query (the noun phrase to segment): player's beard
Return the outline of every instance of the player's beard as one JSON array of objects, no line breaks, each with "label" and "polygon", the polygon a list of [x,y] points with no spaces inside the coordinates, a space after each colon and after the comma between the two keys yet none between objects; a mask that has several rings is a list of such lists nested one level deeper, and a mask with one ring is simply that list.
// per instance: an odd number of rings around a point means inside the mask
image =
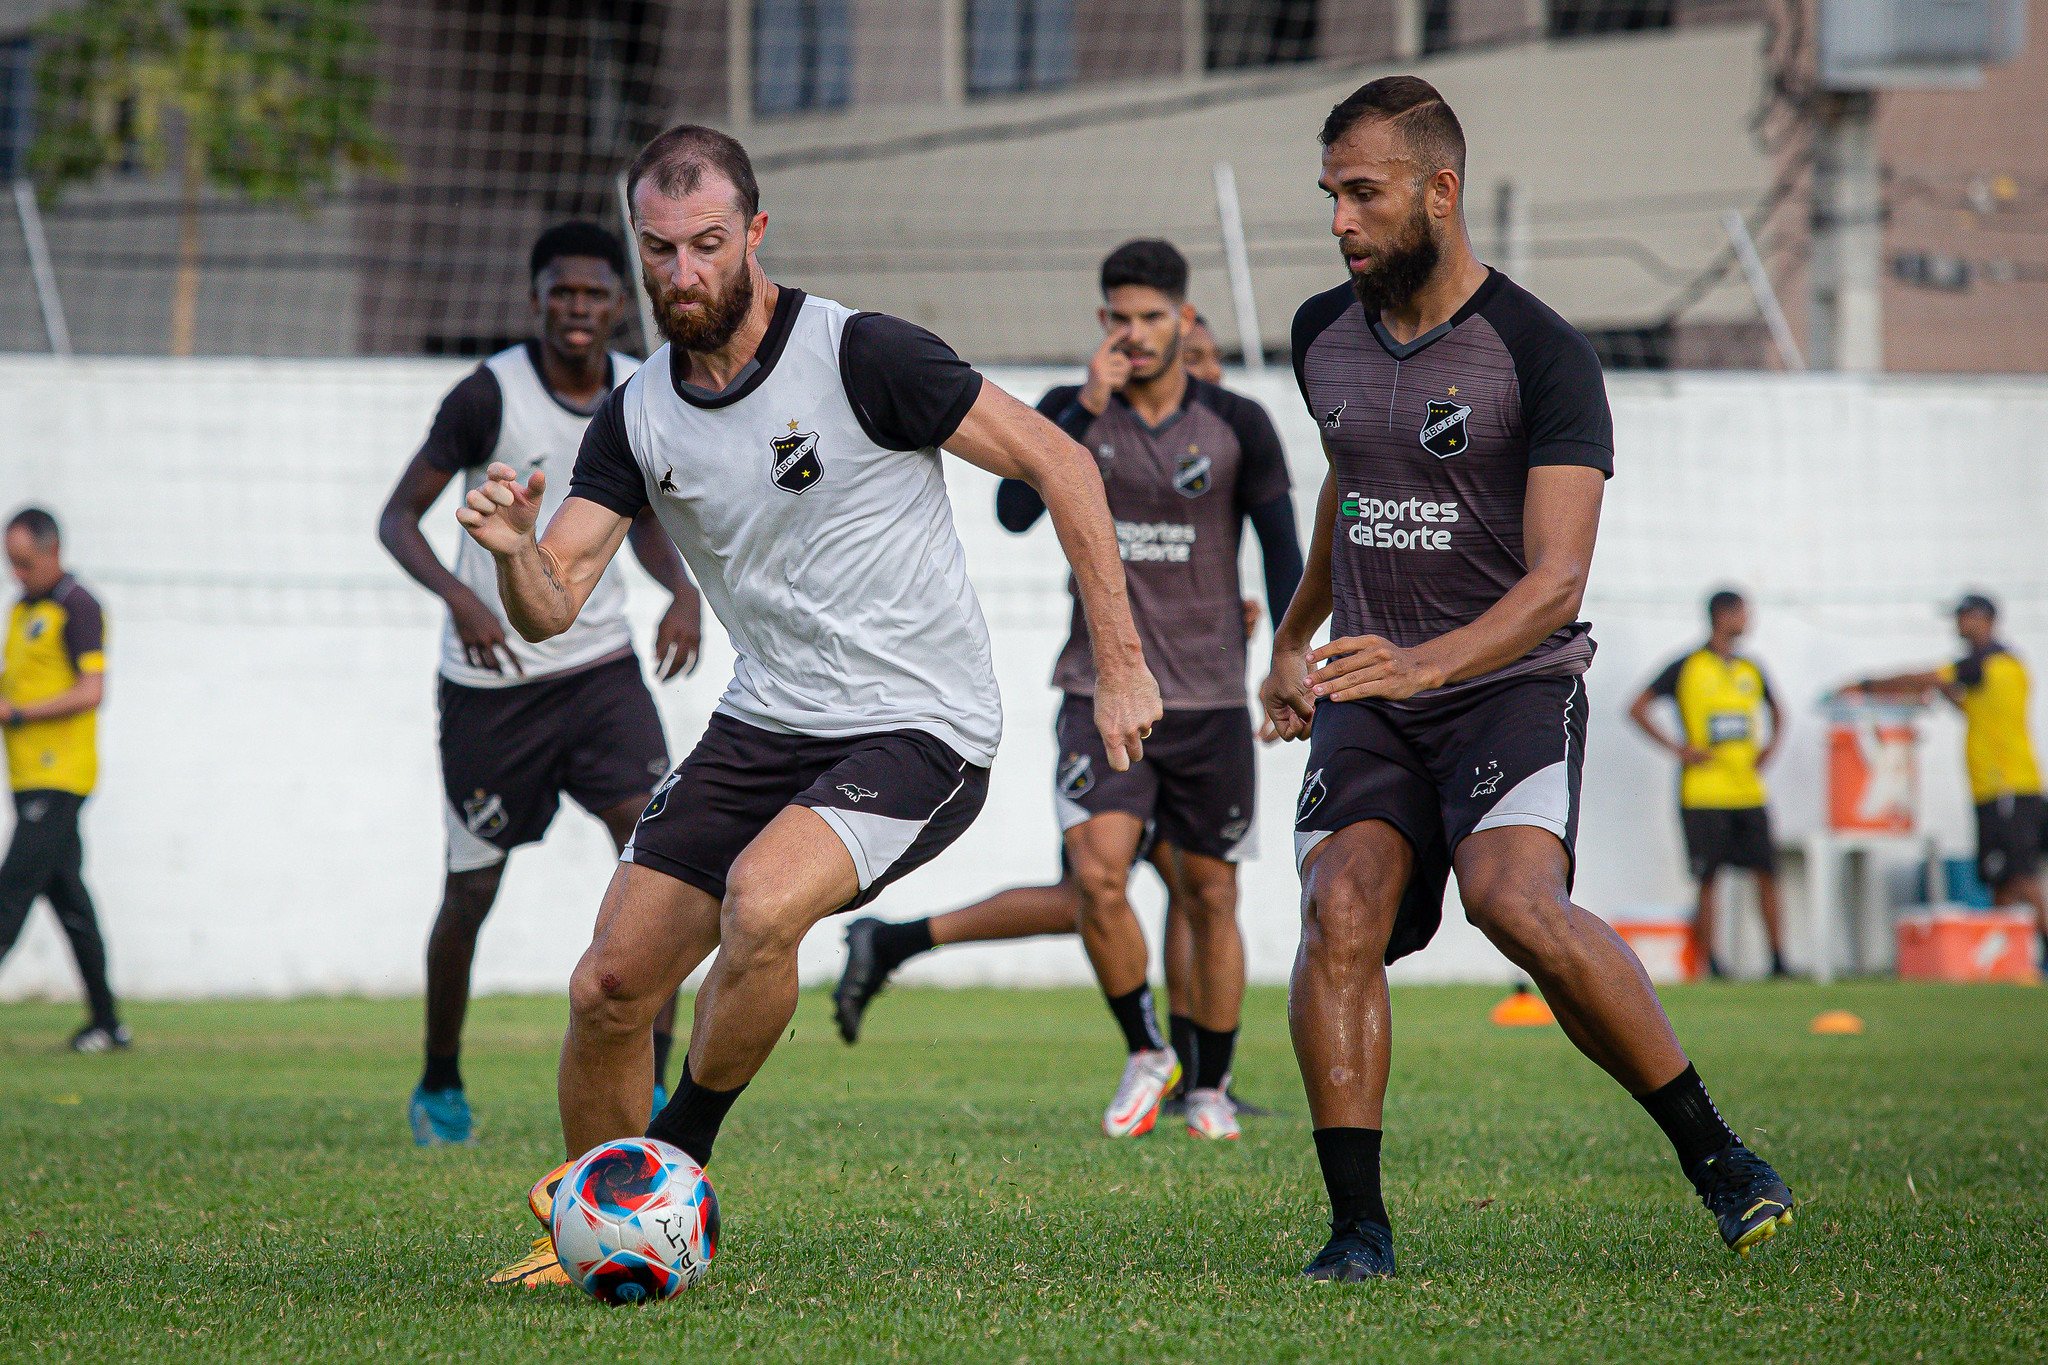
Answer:
[{"label": "player's beard", "polygon": [[1134,374],[1134,378],[1141,378],[1141,382],[1149,382],[1165,374],[1174,364],[1180,353],[1182,345],[1182,328],[1177,323],[1172,337],[1160,355],[1150,373],[1141,377]]},{"label": "player's beard", "polygon": [[1363,272],[1353,272],[1349,283],[1370,318],[1407,302],[1429,279],[1439,264],[1440,254],[1425,207],[1418,196],[1416,208],[1400,238],[1376,252],[1372,265]]},{"label": "player's beard", "polygon": [[[702,354],[719,350],[731,339],[746,318],[755,298],[752,278],[743,258],[740,268],[716,296],[700,291],[670,294],[650,275],[643,284],[663,336],[682,351]],[[678,305],[685,300],[701,306],[690,312],[683,312]]]}]

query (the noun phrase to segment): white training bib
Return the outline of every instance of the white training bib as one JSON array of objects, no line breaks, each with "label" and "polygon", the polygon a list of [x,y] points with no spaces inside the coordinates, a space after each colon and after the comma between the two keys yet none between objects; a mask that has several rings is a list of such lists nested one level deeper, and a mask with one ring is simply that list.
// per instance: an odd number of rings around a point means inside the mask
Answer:
[{"label": "white training bib", "polygon": [[1001,735],[1001,705],[986,627],[955,530],[938,450],[887,450],[866,433],[847,395],[840,368],[840,337],[853,309],[806,296],[770,372],[732,397],[690,402],[676,392],[666,346],[627,383],[623,411],[627,437],[654,508],[736,648],[737,667],[718,709],[747,723],[778,732],[833,738],[911,728],[933,734],[977,766],[991,764]]}]

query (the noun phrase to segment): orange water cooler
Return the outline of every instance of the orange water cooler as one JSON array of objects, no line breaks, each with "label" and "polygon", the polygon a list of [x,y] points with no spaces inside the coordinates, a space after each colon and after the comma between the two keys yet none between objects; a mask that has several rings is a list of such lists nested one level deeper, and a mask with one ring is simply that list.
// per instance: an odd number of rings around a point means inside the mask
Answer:
[{"label": "orange water cooler", "polygon": [[1839,836],[1907,836],[1916,832],[1918,811],[1917,708],[1866,703],[1833,705],[1827,709],[1828,735],[1827,803],[1829,830]]}]

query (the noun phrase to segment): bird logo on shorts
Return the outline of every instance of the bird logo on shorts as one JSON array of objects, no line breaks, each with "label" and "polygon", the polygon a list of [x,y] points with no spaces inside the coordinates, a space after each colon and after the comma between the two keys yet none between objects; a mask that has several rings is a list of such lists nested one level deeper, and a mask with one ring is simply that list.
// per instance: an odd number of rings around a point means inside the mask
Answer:
[{"label": "bird logo on shorts", "polygon": [[878,797],[879,793],[864,788],[852,783],[841,783],[835,789],[842,794],[850,801],[856,804],[865,799],[873,799]]},{"label": "bird logo on shorts", "polygon": [[1070,798],[1078,798],[1091,790],[1094,784],[1091,756],[1083,754],[1068,754],[1061,762],[1058,769],[1058,785],[1061,793]]},{"label": "bird logo on shorts", "polygon": [[1480,776],[1471,794],[1473,798],[1494,795],[1505,773],[1499,768],[1498,760],[1490,760],[1485,770],[1475,767],[1475,774]]},{"label": "bird logo on shorts", "polygon": [[486,838],[494,836],[503,831],[509,820],[501,796],[478,788],[473,795],[462,803],[466,827],[470,833]]},{"label": "bird logo on shorts", "polygon": [[1297,806],[1297,821],[1298,825],[1316,810],[1327,796],[1327,788],[1323,779],[1324,769],[1316,769],[1306,776]]}]

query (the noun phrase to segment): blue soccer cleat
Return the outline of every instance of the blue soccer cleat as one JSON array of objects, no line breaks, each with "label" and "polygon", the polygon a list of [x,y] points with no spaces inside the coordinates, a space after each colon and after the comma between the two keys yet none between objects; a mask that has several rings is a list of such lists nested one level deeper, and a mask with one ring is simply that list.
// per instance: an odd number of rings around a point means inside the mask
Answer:
[{"label": "blue soccer cleat", "polygon": [[1726,1244],[1740,1255],[1748,1256],[1753,1248],[1793,1223],[1794,1197],[1778,1174],[1761,1158],[1738,1142],[1723,1149],[1702,1162],[1692,1178],[1700,1198],[1714,1217]]},{"label": "blue soccer cleat", "polygon": [[1396,1276],[1396,1265],[1390,1228],[1361,1218],[1334,1225],[1328,1242],[1302,1272],[1304,1279],[1320,1282],[1359,1282]]},{"label": "blue soccer cleat", "polygon": [[408,1116],[415,1143],[419,1146],[466,1144],[473,1139],[472,1115],[464,1093],[459,1087],[432,1092],[417,1086],[409,1101]]}]

